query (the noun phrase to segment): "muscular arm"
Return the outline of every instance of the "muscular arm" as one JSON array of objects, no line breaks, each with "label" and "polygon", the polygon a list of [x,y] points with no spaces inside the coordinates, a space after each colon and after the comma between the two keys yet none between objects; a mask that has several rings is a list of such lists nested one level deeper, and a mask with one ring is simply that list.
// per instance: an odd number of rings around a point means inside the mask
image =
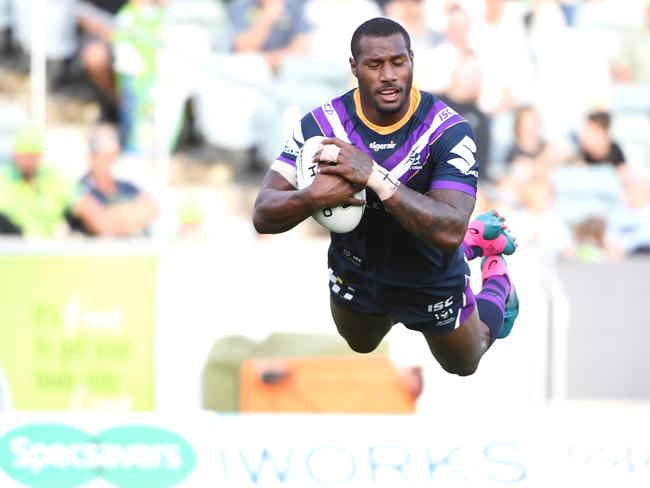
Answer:
[{"label": "muscular arm", "polygon": [[287,180],[277,172],[270,170],[265,177],[254,205],[253,216],[253,224],[257,232],[261,234],[274,234],[288,231],[310,216],[315,209],[305,190],[301,191],[295,190]]},{"label": "muscular arm", "polygon": [[386,207],[397,220],[415,237],[426,243],[447,251],[453,251],[460,245],[464,237],[471,214],[474,208],[475,202],[474,198],[462,192],[453,190],[432,190],[427,196],[414,191],[402,184],[391,198],[383,202]]},{"label": "muscular arm", "polygon": [[302,222],[320,208],[331,207],[344,203],[352,205],[364,205],[363,200],[357,200],[353,195],[359,190],[342,178],[335,176],[317,175],[311,185],[301,190],[296,190],[284,177],[274,170],[269,170],[263,182],[254,206],[253,217],[253,223],[257,232],[263,234],[272,234],[285,232]]},{"label": "muscular arm", "polygon": [[[460,245],[464,237],[475,202],[473,197],[460,191],[452,190],[433,190],[425,195],[410,189],[405,185],[400,185],[392,195],[382,202],[403,227],[417,238],[429,245],[438,247],[443,250],[452,251]],[[323,142],[327,144],[334,144],[340,148],[335,165],[321,167],[321,173],[339,176],[357,185],[367,186],[374,162],[369,157],[353,146],[333,138]],[[321,154],[316,152],[317,158]]]}]

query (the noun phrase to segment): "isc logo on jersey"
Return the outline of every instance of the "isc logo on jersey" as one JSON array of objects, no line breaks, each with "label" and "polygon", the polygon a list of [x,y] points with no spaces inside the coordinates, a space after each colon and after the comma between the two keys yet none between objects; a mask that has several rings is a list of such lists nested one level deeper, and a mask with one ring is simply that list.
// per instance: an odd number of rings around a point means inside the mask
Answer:
[{"label": "isc logo on jersey", "polygon": [[[339,233],[346,233],[352,231],[360,222],[364,212],[365,206],[340,205],[332,208],[323,208],[312,214],[312,217],[321,225],[332,232]],[[320,143],[325,138],[321,136],[315,136],[306,140],[299,153],[296,159],[296,165],[298,189],[303,189],[311,185],[316,175],[317,164],[313,161],[313,157],[320,147]],[[365,199],[365,188],[354,194],[357,199]]]}]

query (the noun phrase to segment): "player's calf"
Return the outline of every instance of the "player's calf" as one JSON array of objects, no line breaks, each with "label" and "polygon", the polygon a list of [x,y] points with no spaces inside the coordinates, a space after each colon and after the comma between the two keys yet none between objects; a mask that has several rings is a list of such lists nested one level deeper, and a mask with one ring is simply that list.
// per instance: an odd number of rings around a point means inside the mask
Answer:
[{"label": "player's calf", "polygon": [[481,265],[483,288],[476,297],[476,301],[481,321],[487,325],[491,333],[490,344],[498,338],[504,338],[509,334],[518,315],[519,307],[519,300],[511,281],[505,259],[500,255],[483,257]]}]

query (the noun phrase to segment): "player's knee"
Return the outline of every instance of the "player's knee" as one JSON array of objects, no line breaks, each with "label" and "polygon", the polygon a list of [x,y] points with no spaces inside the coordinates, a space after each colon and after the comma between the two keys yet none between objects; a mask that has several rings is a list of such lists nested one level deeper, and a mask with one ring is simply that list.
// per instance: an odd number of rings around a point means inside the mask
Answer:
[{"label": "player's knee", "polygon": [[351,349],[356,352],[364,354],[372,352],[379,346],[379,342],[358,341],[351,340],[346,338],[346,341]]},{"label": "player's knee", "polygon": [[479,362],[477,359],[476,361],[464,362],[455,362],[447,364],[442,364],[443,369],[449,373],[454,374],[460,376],[469,376],[473,374],[477,371]]}]

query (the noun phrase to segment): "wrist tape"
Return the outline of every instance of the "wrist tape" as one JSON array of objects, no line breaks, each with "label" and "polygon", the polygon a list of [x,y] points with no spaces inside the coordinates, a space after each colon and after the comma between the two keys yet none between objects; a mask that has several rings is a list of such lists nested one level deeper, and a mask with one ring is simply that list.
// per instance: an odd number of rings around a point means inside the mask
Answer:
[{"label": "wrist tape", "polygon": [[374,162],[373,163],[373,168],[367,183],[367,186],[373,190],[377,194],[381,201],[384,201],[390,198],[396,191],[400,184],[399,180],[394,180],[386,169]]},{"label": "wrist tape", "polygon": [[322,150],[321,153],[320,160],[332,163],[337,163],[338,156],[340,151],[339,147],[333,144],[327,144],[325,145],[321,145]]}]

